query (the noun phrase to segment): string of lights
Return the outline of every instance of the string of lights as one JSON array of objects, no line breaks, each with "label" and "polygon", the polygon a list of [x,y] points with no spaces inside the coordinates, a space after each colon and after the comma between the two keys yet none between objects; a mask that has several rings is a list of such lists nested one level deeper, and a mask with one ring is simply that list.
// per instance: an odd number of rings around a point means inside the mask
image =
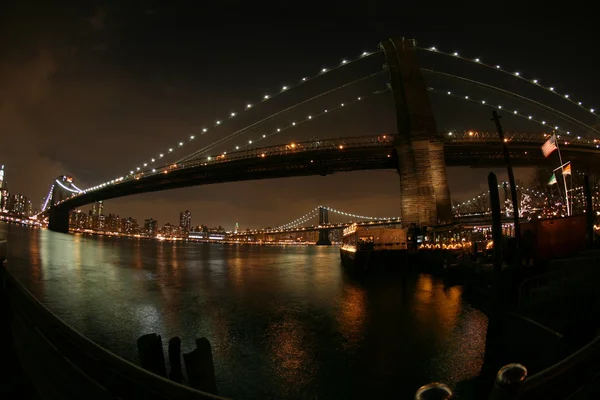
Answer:
[{"label": "string of lights", "polygon": [[52,184],[49,192],[41,209],[40,213],[38,213],[38,215],[45,211],[47,207],[52,196],[52,195],[54,188],[54,184]]},{"label": "string of lights", "polygon": [[310,220],[318,215],[318,207],[315,208],[303,216],[295,220],[283,225],[279,226],[276,228],[277,230],[284,229],[288,229],[296,227],[301,224]]},{"label": "string of lights", "polygon": [[587,107],[583,105],[583,102],[574,100],[569,93],[559,93],[556,91],[554,86],[548,86],[542,85],[538,79],[525,78],[519,70],[515,71],[510,71],[502,68],[501,65],[495,64],[488,64],[484,62],[479,58],[474,58],[461,56],[458,52],[446,52],[439,50],[436,46],[428,47],[422,47],[416,46],[417,49],[423,50],[459,59],[483,66],[515,77],[543,89],[560,97],[578,107],[590,113],[595,116],[598,116],[594,107]]},{"label": "string of lights", "polygon": [[[303,120],[293,121],[286,126],[279,127],[267,134],[263,134],[257,138],[248,140],[245,144],[239,144],[233,147],[230,151],[242,150],[250,146],[277,134],[298,126],[304,123],[312,121],[325,115],[330,115],[334,112],[363,101],[374,97],[380,94],[387,92],[390,89],[387,88],[378,90],[368,95],[359,96],[352,100],[343,102],[333,107],[322,110],[324,111],[308,114]],[[212,160],[214,156],[208,156],[207,159]],[[226,155],[226,151],[221,154]]]},{"label": "string of lights", "polygon": [[176,163],[183,162],[192,159],[196,156],[200,156],[211,150],[217,146],[234,138],[245,132],[270,120],[295,109],[305,104],[327,95],[355,84],[374,77],[384,73],[386,71],[381,71],[354,80],[317,95],[286,108],[268,116],[260,120],[238,130],[224,137],[219,139],[204,147],[176,161]]},{"label": "string of lights", "polygon": [[[430,86],[427,90],[434,93],[443,94],[455,98],[459,98],[469,102],[475,103],[484,106],[506,112],[524,119],[537,123],[558,133],[557,137],[560,138],[560,134],[571,135],[571,132],[562,129],[557,125],[551,124],[545,120],[539,119],[531,115],[521,113],[517,110],[504,107],[500,104],[496,105],[490,103],[485,100],[479,100],[467,95],[459,95],[451,91],[435,89]],[[579,141],[588,144],[595,144],[597,148],[600,148],[600,141],[597,139],[585,139],[578,135],[563,143],[567,145],[574,141]],[[448,135],[452,135],[451,131]]]},{"label": "string of lights", "polygon": [[[256,103],[247,103],[240,113],[236,112],[230,112],[229,116],[222,119],[217,119],[210,127],[215,128],[221,126],[228,120],[232,119],[244,112],[254,108],[256,104],[261,104],[273,99],[282,94],[329,73],[356,62],[370,57],[381,52],[381,50],[376,50],[372,51],[365,51],[356,57],[342,60],[339,64],[331,67],[324,67],[316,74],[305,76],[295,83],[292,84],[282,85],[280,89],[264,95]],[[151,158],[132,169],[132,171],[139,171],[144,168],[162,158],[167,154],[172,153],[177,149],[184,147],[188,143],[192,142],[196,137],[196,135],[190,135],[189,138],[181,140],[164,152],[159,153],[158,156]],[[209,132],[209,127],[204,127],[198,132],[199,136]],[[130,174],[136,173],[130,171]]]},{"label": "string of lights", "polygon": [[374,217],[358,215],[337,210],[330,207],[322,207],[330,211],[340,215],[348,216],[352,218],[362,219],[373,220],[398,220],[401,218],[397,217]]},{"label": "string of lights", "polygon": [[427,73],[439,75],[467,82],[483,88],[489,89],[518,99],[527,102],[552,114],[556,117],[574,124],[579,125],[597,133],[600,134],[600,131],[594,127],[569,115],[547,105],[512,91],[504,89],[472,79],[448,73],[423,68],[422,71]]},{"label": "string of lights", "polygon": [[[489,190],[484,192],[483,192],[469,200],[467,200],[459,204],[456,204],[452,206],[453,209],[456,208],[467,206],[481,198],[489,195]],[[522,186],[516,185],[517,189],[523,190],[531,194],[543,199],[547,198],[547,195],[541,192],[528,188]],[[507,182],[503,182],[503,184],[499,184],[498,187],[499,189],[503,188],[504,183],[508,184]]]}]

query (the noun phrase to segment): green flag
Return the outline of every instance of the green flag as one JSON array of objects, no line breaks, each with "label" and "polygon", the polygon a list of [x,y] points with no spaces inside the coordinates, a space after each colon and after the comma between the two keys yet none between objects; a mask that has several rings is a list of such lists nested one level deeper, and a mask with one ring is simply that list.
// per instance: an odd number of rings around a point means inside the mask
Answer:
[{"label": "green flag", "polygon": [[557,180],[555,174],[553,173],[548,183],[548,185],[552,185],[557,183]]}]

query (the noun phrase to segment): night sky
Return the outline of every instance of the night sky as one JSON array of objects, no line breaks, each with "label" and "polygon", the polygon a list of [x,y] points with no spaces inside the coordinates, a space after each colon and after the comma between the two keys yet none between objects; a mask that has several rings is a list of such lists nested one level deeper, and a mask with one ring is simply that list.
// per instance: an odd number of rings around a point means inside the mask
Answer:
[{"label": "night sky", "polygon": [[[219,2],[220,8],[200,8],[194,2],[128,1],[103,1],[59,6],[51,2],[9,1],[0,6],[0,162],[5,165],[9,191],[30,196],[38,208],[54,177],[68,173],[83,188],[118,177],[192,135],[200,137],[174,154],[173,161],[282,108],[364,75],[381,70],[383,59],[379,56],[341,69],[243,113],[246,103],[258,104],[265,93],[276,93],[279,88],[365,52],[375,50],[379,41],[391,37],[416,38],[419,44],[470,55],[537,78],[584,102],[600,109],[596,21],[587,22],[574,7],[563,10],[480,2],[462,6],[447,1],[441,8],[430,2],[421,8],[408,4],[392,7],[381,2],[336,2],[329,6],[307,2],[265,7],[251,3]],[[141,219],[151,216],[161,223],[177,221],[180,210],[191,210],[194,224],[233,226],[237,219],[243,228],[274,226],[287,223],[321,204],[362,215],[395,216],[399,211],[399,184],[395,171],[367,171],[329,176],[222,184],[133,196],[106,202],[105,211]],[[396,129],[389,92],[269,139],[264,145],[328,137],[391,133]],[[384,87],[386,75],[379,76],[292,111],[214,150],[224,151],[303,116]],[[493,130],[489,109],[431,97],[440,131],[459,129]],[[455,167],[448,172],[453,199],[461,201],[484,188],[487,171]],[[478,77],[485,74],[467,63],[455,65],[443,58],[423,54],[422,65]],[[543,131],[541,127],[505,117],[505,130]],[[231,111],[244,114],[201,136],[202,127],[212,127],[217,119],[226,120]],[[469,87],[448,81],[438,81],[433,84],[469,92]],[[517,83],[498,76],[498,84],[516,90]],[[527,180],[530,171],[518,170],[516,179]],[[567,112],[576,112],[563,103],[556,104]],[[552,103],[553,97],[533,93]],[[599,123],[583,114],[589,124]]]}]

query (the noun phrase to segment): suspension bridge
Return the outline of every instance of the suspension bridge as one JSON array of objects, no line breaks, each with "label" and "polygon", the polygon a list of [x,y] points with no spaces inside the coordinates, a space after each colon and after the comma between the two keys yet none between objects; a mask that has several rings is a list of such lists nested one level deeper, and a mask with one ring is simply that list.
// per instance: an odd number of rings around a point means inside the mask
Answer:
[{"label": "suspension bridge", "polygon": [[[480,105],[540,125],[542,132],[508,132],[504,140],[509,142],[514,166],[536,166],[545,160],[539,146],[552,134],[556,134],[564,156],[581,165],[592,165],[600,160],[600,132],[594,124],[597,119],[596,111],[575,100],[567,93],[559,93],[553,86],[544,86],[536,79],[528,79],[518,71],[509,71],[498,65],[484,63],[481,59],[464,57],[455,52],[444,52],[434,47],[419,47],[415,41],[401,38],[382,41],[377,51],[365,52],[352,59],[345,59],[333,68],[323,68],[316,74],[302,78],[296,84],[283,86],[272,94],[264,94],[259,102],[246,104],[242,113],[231,112],[226,118],[216,120],[210,128],[205,128],[110,180],[82,190],[74,185],[70,177],[58,177],[52,185],[41,211],[49,217],[49,229],[68,233],[70,210],[93,202],[142,193],[217,183],[316,175],[324,176],[339,172],[387,169],[397,170],[399,176],[402,223],[431,226],[453,220],[453,214],[447,180],[446,166],[493,167],[504,165],[501,144],[496,134],[487,132],[439,130],[429,98],[436,96]],[[387,92],[392,92],[397,133],[350,137],[337,134],[335,138],[293,141],[273,146],[259,146],[263,140],[317,119],[331,116]],[[225,135],[173,161],[165,162],[183,149],[193,148],[197,136],[207,135],[244,113],[248,113],[265,103],[323,76],[351,65],[379,56],[384,62],[384,71],[369,74],[297,103]],[[513,78],[542,90],[584,113],[591,122],[562,111],[553,106],[507,89],[468,77],[421,67],[417,60],[417,53],[451,58]],[[311,114],[225,150],[223,146],[275,118],[339,90],[382,75],[388,75],[385,87]],[[521,105],[526,104],[567,124],[567,129],[540,116],[527,113],[523,108],[512,107],[455,90],[427,85],[423,76],[438,76],[461,82],[502,95]]]}]

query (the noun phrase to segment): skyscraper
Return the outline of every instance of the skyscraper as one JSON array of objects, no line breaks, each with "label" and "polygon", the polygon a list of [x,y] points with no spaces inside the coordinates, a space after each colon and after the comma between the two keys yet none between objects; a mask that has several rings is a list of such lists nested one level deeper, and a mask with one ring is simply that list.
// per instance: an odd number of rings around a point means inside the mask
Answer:
[{"label": "skyscraper", "polygon": [[98,201],[93,204],[92,213],[93,216],[97,217],[103,214],[103,201]]},{"label": "skyscraper", "polygon": [[188,210],[185,211],[180,213],[180,227],[183,234],[187,236],[187,235],[191,229],[192,225],[191,220],[191,212]]},{"label": "skyscraper", "polygon": [[158,229],[158,222],[152,218],[150,218],[145,220],[144,227],[144,232],[147,236],[152,237],[156,237]]},{"label": "skyscraper", "polygon": [[5,189],[4,176],[5,172],[4,171],[4,165],[1,165],[0,168],[0,190]]}]

